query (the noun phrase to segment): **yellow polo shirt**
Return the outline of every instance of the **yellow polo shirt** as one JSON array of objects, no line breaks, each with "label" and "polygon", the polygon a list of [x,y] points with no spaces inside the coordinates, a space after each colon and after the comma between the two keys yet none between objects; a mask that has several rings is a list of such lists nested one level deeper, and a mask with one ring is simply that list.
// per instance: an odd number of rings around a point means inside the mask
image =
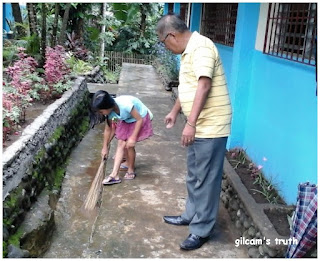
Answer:
[{"label": "yellow polo shirt", "polygon": [[195,95],[198,85],[198,81],[201,76],[212,78],[212,87],[208,95],[208,97],[203,109],[198,118],[196,125],[196,138],[212,138],[225,137],[230,134],[230,128],[232,112],[224,71],[217,49],[213,42],[208,38],[201,35],[197,32],[193,32],[191,37],[184,52],[182,53],[179,77],[179,84],[178,88],[179,96],[183,113],[188,117],[191,111]]}]

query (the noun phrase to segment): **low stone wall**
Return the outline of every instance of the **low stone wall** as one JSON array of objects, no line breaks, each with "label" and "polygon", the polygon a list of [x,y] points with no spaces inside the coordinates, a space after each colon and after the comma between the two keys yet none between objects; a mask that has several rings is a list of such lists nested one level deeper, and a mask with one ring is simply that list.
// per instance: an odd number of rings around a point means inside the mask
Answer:
[{"label": "low stone wall", "polygon": [[244,245],[248,246],[248,256],[254,258],[279,257],[284,257],[288,246],[286,244],[289,235],[286,237],[279,235],[263,210],[273,210],[290,212],[294,209],[290,206],[270,204],[258,204],[249,193],[247,189],[243,184],[240,178],[236,173],[226,158],[225,157],[224,166],[224,174],[222,182],[221,200],[228,211],[237,228],[239,229],[240,233],[238,240],[235,244]]},{"label": "low stone wall", "polygon": [[[73,148],[82,138],[88,130],[88,116],[89,94],[85,78],[78,77],[72,88],[63,94],[63,96],[52,104],[24,130],[19,140],[12,144],[3,154],[3,228],[4,256],[13,257],[38,257],[46,251],[54,223],[53,209],[58,198],[62,182],[64,177],[67,158]],[[19,247],[28,251],[20,251]]]}]

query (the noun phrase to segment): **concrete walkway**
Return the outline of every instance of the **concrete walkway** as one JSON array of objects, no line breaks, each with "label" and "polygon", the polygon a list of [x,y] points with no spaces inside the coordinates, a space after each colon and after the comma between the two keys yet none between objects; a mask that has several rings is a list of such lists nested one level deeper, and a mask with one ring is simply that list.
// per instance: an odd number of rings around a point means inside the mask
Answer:
[{"label": "concrete walkway", "polygon": [[[103,190],[100,208],[89,216],[80,211],[81,206],[88,192],[93,176],[96,172],[100,162],[100,156],[103,128],[102,124],[90,131],[71,155],[60,199],[57,206],[55,219],[57,228],[54,234],[51,247],[44,257],[51,258],[244,258],[248,257],[244,248],[236,248],[234,242],[238,236],[227,212],[221,204],[218,223],[210,240],[200,249],[188,252],[180,250],[179,245],[189,234],[188,227],[176,227],[163,222],[162,215],[174,215],[179,214],[183,211],[186,197],[185,179],[186,167],[186,149],[180,146],[180,137],[183,126],[182,118],[179,118],[174,129],[166,129],[163,120],[172,107],[171,93],[165,91],[153,67],[142,65],[124,64],[121,74],[119,85],[91,85],[92,91],[104,89],[111,93],[133,95],[139,98],[147,105],[154,115],[153,126],[155,136],[138,144],[136,148],[137,153],[136,166],[137,178],[130,181],[123,180],[120,184],[104,187]],[[111,157],[114,153],[116,144],[114,139],[106,169],[106,174],[110,174],[113,164]]]}]

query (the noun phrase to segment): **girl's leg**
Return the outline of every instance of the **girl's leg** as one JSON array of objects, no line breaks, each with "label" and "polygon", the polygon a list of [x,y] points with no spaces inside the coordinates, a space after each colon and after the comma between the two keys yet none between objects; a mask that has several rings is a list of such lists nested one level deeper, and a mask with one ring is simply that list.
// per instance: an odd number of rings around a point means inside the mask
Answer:
[{"label": "girl's leg", "polygon": [[113,169],[111,174],[109,176],[114,178],[117,179],[119,178],[118,172],[123,158],[126,142],[122,140],[118,140],[118,144],[115,156]]},{"label": "girl's leg", "polygon": [[127,149],[128,153],[127,162],[126,161],[128,169],[126,176],[124,178],[131,179],[135,178],[135,172],[134,174],[135,168],[135,164],[136,152],[134,147],[132,148]]},{"label": "girl's leg", "polygon": [[125,167],[126,170],[128,166],[128,150],[126,147],[124,151],[123,162],[122,161],[121,166]]}]

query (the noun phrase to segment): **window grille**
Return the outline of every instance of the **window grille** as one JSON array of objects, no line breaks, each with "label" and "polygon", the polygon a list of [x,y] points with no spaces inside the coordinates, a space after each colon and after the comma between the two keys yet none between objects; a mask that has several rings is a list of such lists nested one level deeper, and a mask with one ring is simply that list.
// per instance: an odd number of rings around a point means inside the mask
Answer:
[{"label": "window grille", "polygon": [[229,46],[233,46],[234,44],[235,32],[237,15],[238,5],[237,3],[226,4],[222,3],[213,4],[209,3],[205,3],[207,4],[203,4],[202,15],[201,29],[201,33],[209,38],[214,42],[223,44]]},{"label": "window grille", "polygon": [[180,6],[180,16],[183,21],[184,21],[187,26],[189,26],[189,4],[187,3],[181,3]]},{"label": "window grille", "polygon": [[273,3],[269,5],[267,24],[264,47],[264,53],[274,56],[314,66],[316,65],[315,58],[316,60],[317,9],[317,3]]}]

